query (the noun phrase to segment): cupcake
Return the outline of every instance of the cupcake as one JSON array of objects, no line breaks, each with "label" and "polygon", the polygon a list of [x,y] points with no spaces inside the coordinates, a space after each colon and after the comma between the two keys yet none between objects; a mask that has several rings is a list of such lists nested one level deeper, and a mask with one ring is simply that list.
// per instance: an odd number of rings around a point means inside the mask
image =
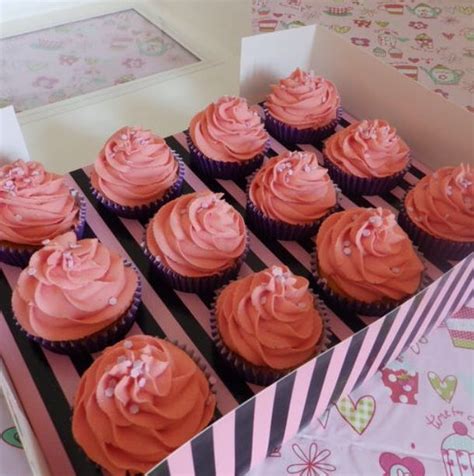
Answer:
[{"label": "cupcake", "polygon": [[458,475],[463,476],[468,476],[474,474],[474,438],[470,436],[467,426],[459,421],[455,421],[452,426],[454,433],[450,434],[442,441],[441,448],[441,452],[445,470],[447,475],[452,476]]},{"label": "cupcake", "polygon": [[394,188],[400,181],[408,170],[410,159],[410,151],[407,145],[396,133],[396,129],[390,126],[386,121],[376,119],[356,122],[346,128],[342,129],[326,140],[324,150],[324,163],[333,179],[341,188],[344,193],[356,195],[371,195],[382,194]]},{"label": "cupcake", "polygon": [[335,211],[337,203],[336,190],[325,168],[319,166],[317,156],[310,152],[286,152],[267,161],[263,167],[257,171],[250,183],[248,192],[247,205],[247,223],[262,235],[283,240],[294,240],[313,236],[324,217]]},{"label": "cupcake", "polygon": [[137,273],[117,254],[110,250],[96,239],[86,239],[78,241],[74,233],[69,232],[54,239],[32,255],[28,267],[21,272],[12,296],[12,309],[16,320],[27,337],[54,352],[71,354],[83,352],[95,352],[123,337],[132,325],[140,300],[141,287]]},{"label": "cupcake", "polygon": [[304,277],[293,275],[286,266],[270,268],[247,276],[231,283],[218,294],[215,304],[211,325],[213,336],[219,351],[237,372],[250,382],[261,385],[268,385],[315,356],[321,349],[324,342],[322,313],[315,305],[315,298],[309,289],[309,282]]},{"label": "cupcake", "polygon": [[209,292],[221,286],[237,275],[247,253],[247,232],[242,216],[218,194],[207,191],[184,195],[168,203],[158,211],[147,226],[144,246],[145,253],[151,260],[158,277],[174,288],[183,291],[199,293]]},{"label": "cupcake", "polygon": [[118,215],[130,218],[147,218],[151,216],[165,203],[180,195],[184,178],[184,165],[177,155],[172,151],[161,137],[155,135],[150,131],[132,127],[124,127],[116,132],[109,138],[100,152],[94,164],[94,168],[91,174],[91,183],[94,195],[105,206]]},{"label": "cupcake", "polygon": [[307,73],[298,68],[287,78],[280,80],[278,85],[272,85],[272,91],[264,103],[265,125],[270,134],[279,141],[286,144],[305,143],[314,143],[331,135],[334,131],[341,113],[339,93],[333,83],[319,76],[315,76],[312,72]]},{"label": "cupcake", "polygon": [[18,160],[13,163],[0,167],[0,260],[9,264],[24,267],[33,253],[41,247],[43,241],[50,239],[69,231],[73,231],[80,238],[83,233],[85,222],[85,203],[83,198],[78,195],[76,190],[68,188],[62,176],[46,171],[40,163]]},{"label": "cupcake", "polygon": [[122,476],[126,474],[145,474],[175,450],[205,428],[213,418],[216,400],[204,373],[186,352],[164,340],[144,335],[135,335],[106,349],[103,353],[82,376],[73,404],[72,431],[74,439],[92,461],[98,464],[112,476]]},{"label": "cupcake", "polygon": [[474,250],[474,170],[469,164],[462,164],[456,167],[445,167],[441,168],[431,175],[425,176],[405,195],[404,206],[399,215],[399,222],[413,240],[427,256],[449,259],[462,259]]},{"label": "cupcake", "polygon": [[418,291],[422,285],[423,264],[406,233],[398,226],[395,216],[391,211],[381,208],[353,208],[332,215],[323,222],[316,237],[316,248],[314,271],[318,287],[326,298],[344,311],[380,317],[399,305]]},{"label": "cupcake", "polygon": [[234,179],[248,175],[261,165],[268,147],[268,141],[269,137],[259,115],[248,107],[247,102],[244,98],[224,96],[219,99],[194,116],[191,121],[187,138],[190,151],[192,164],[199,173],[212,177],[226,179]]}]

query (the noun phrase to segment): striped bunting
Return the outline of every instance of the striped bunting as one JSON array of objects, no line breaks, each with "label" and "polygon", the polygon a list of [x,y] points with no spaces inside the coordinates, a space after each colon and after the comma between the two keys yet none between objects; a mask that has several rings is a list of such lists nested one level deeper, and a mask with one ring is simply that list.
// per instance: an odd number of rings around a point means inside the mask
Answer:
[{"label": "striped bunting", "polygon": [[[426,290],[415,300],[425,310],[419,313],[406,304],[383,319],[375,320],[361,316],[338,315],[335,309],[330,309],[331,349],[273,386],[260,393],[257,400],[251,398],[262,389],[247,383],[233,373],[225,361],[216,354],[212,341],[209,322],[211,296],[201,296],[174,291],[156,280],[150,271],[150,266],[140,247],[146,223],[120,218],[103,209],[90,192],[88,177],[91,167],[71,172],[67,179],[70,185],[79,189],[87,199],[86,237],[97,237],[109,247],[134,263],[140,273],[143,286],[143,301],[130,334],[143,333],[172,339],[184,344],[206,363],[216,381],[217,397],[216,418],[226,414],[216,427],[206,430],[152,471],[156,475],[181,474],[241,474],[314,418],[321,408],[366,379],[387,359],[391,358],[433,324],[438,310],[446,311],[456,306],[461,298],[453,297],[467,290],[454,282],[452,273],[444,275],[436,292]],[[21,394],[31,396],[24,406],[35,430],[52,443],[43,448],[47,461],[63,474],[100,474],[99,470],[85,456],[73,441],[70,424],[72,402],[80,377],[93,361],[95,355],[71,358],[44,351],[24,337],[14,324],[10,303],[12,290],[19,276],[19,269],[6,265],[0,265],[0,317],[0,341],[3,348],[12,350],[2,353],[8,368],[15,368],[11,378]],[[286,264],[295,273],[311,279],[310,267],[311,239],[298,242],[275,241],[251,233],[251,250],[242,269],[243,275],[263,269],[274,264]],[[183,157],[186,167],[184,194],[208,188],[224,194],[225,199],[244,214],[246,181],[227,181],[198,177],[189,166],[189,155],[184,133],[166,138],[166,142]],[[428,169],[415,161],[401,185],[382,197],[343,197],[342,208],[357,206],[381,206],[397,210],[405,190],[423,177]],[[451,262],[427,262],[429,279],[434,281],[453,266]],[[273,138],[268,156],[273,156],[287,149]],[[449,302],[440,302],[440,292],[446,287],[452,293]],[[316,152],[322,161],[320,143],[317,148],[306,145],[297,148]],[[345,113],[339,127],[346,127],[353,119]],[[235,413],[228,413],[240,406]]]}]

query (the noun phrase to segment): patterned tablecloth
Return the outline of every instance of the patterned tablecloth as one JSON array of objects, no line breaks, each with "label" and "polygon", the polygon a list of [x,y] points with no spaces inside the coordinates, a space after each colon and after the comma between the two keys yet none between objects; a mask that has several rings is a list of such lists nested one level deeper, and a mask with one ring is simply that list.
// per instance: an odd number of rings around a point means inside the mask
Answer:
[{"label": "patterned tablecloth", "polygon": [[458,333],[462,323],[474,318],[474,308],[464,308],[455,319],[448,319],[447,326],[439,328],[410,348],[368,382],[330,408],[301,433],[280,448],[276,448],[268,459],[246,476],[286,475],[311,476],[444,476],[474,476],[474,334],[469,336]]},{"label": "patterned tablecloth", "polygon": [[266,32],[316,23],[324,25],[343,36],[356,45],[369,50],[383,61],[392,65],[405,75],[418,81],[426,87],[474,113],[473,95],[474,91],[474,2],[470,0],[431,0],[424,2],[417,0],[252,0],[254,32]]}]

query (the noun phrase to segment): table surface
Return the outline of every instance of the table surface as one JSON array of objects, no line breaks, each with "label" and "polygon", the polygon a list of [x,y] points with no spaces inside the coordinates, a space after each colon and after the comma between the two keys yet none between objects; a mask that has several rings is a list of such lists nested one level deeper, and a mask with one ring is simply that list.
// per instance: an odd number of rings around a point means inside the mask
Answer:
[{"label": "table surface", "polygon": [[[474,472],[474,350],[454,346],[447,328],[442,326],[415,344],[370,380],[328,410],[302,432],[281,447],[275,449],[270,457],[246,475],[253,476],[295,474],[301,476],[363,475],[406,476],[471,476]],[[468,433],[456,442],[452,436],[456,430]],[[474,319],[474,308],[465,308],[464,312]],[[451,448],[452,454],[441,450],[443,443]],[[459,453],[464,449],[468,451],[470,455]]]}]

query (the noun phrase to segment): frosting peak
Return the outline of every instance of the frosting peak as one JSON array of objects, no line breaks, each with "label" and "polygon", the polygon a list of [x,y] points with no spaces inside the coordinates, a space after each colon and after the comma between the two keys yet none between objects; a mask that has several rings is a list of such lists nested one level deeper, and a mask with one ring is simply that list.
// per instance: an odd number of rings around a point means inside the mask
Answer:
[{"label": "frosting peak", "polygon": [[287,152],[272,158],[265,163],[252,180],[249,191],[250,201],[267,216],[273,219],[296,225],[312,223],[327,213],[330,209],[336,205],[336,190],[325,168],[319,166],[317,156],[310,152]]},{"label": "frosting peak", "polygon": [[280,370],[290,369],[306,361],[315,354],[317,344],[322,334],[322,319],[314,305],[314,298],[309,289],[309,283],[305,278],[293,275],[287,267],[272,266],[271,268],[250,275],[233,282],[223,289],[216,302],[216,316],[219,332],[223,341],[228,348],[252,364]]},{"label": "frosting peak", "polygon": [[327,279],[330,286],[345,296],[356,300],[370,303],[386,299],[399,300],[416,292],[420,284],[423,266],[415,251],[409,238],[399,226],[393,213],[387,209],[354,208],[331,215],[324,221],[316,237],[319,273],[321,277]]},{"label": "frosting peak", "polygon": [[192,118],[189,129],[191,138],[196,147],[206,156],[211,159],[224,162],[237,162],[249,160],[262,153],[269,137],[258,114],[250,109],[244,98],[224,96],[208,106]]},{"label": "frosting peak", "polygon": [[62,176],[46,171],[40,163],[18,160],[0,168],[0,241],[6,241],[18,244],[36,246],[40,245],[42,240],[56,236],[72,229],[77,225],[79,218],[79,208],[69,189],[65,183]]},{"label": "frosting peak", "polygon": [[326,157],[345,172],[360,177],[385,177],[399,172],[405,168],[409,160],[409,149],[406,143],[397,135],[396,130],[383,120],[376,119],[355,122],[346,128],[339,131],[327,139],[324,152]]},{"label": "frosting peak", "polygon": [[132,268],[125,267],[123,259],[100,243],[95,239],[87,239],[78,241],[74,233],[70,232],[45,242],[45,246],[33,254],[27,267],[20,275],[12,297],[12,304],[16,319],[28,333],[51,341],[74,340],[91,335],[105,328],[125,313],[132,302],[138,283],[137,275]]},{"label": "frosting peak", "polygon": [[298,68],[287,78],[280,80],[278,85],[273,85],[271,93],[264,104],[272,116],[284,123],[300,129],[315,128],[323,127],[336,119],[338,109],[340,105],[340,98],[336,88],[333,83],[319,76],[315,76],[313,72],[305,72]]},{"label": "frosting peak", "polygon": [[405,205],[408,215],[416,225],[435,237],[449,240],[465,242],[474,241],[474,170],[470,164],[461,164],[456,167],[444,167],[437,170],[434,174],[426,176],[417,183],[415,187],[408,192],[405,201]]},{"label": "frosting peak", "polygon": [[145,473],[169,454],[204,428],[210,421],[214,412],[216,400],[203,373],[189,356],[171,343],[150,336],[136,335],[107,348],[104,352],[83,375],[75,398],[72,429],[74,437],[90,458],[115,476],[131,473]]},{"label": "frosting peak", "polygon": [[150,131],[135,127],[123,127],[110,137],[100,152],[95,162],[91,178],[93,187],[114,202],[127,207],[139,206],[153,202],[162,198],[178,178],[178,162],[164,140]]},{"label": "frosting peak", "polygon": [[244,221],[241,215],[221,197],[224,195],[207,191],[184,195],[168,203],[157,212],[148,225],[146,235],[147,247],[152,254],[177,273],[184,276],[195,277],[211,276],[225,270],[234,264],[245,251],[247,235]]}]

